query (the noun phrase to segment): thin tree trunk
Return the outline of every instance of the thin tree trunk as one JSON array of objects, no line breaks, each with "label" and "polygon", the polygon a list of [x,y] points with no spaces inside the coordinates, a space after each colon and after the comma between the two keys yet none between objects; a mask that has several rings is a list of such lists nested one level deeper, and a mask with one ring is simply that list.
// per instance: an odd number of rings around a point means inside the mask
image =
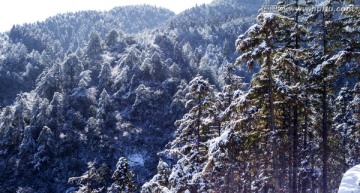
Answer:
[{"label": "thin tree trunk", "polygon": [[297,178],[298,160],[298,150],[297,152],[298,144],[298,110],[296,105],[294,109],[293,126],[293,138],[292,157],[293,161],[292,170],[292,191],[293,193],[297,193]]},{"label": "thin tree trunk", "polygon": [[[307,159],[308,145],[308,138],[307,140],[308,132],[308,108],[309,102],[308,97],[307,90],[305,90],[305,116],[304,133],[303,150],[303,158],[306,159],[305,163],[303,167],[304,167],[307,169],[309,164]],[[302,193],[306,193],[309,181],[308,177],[309,179],[308,173],[304,172],[303,172],[302,176],[301,187],[301,191]],[[307,84],[306,87],[305,89],[307,89]]]},{"label": "thin tree trunk", "polygon": [[[298,99],[296,95],[295,101],[295,105],[293,115],[294,113],[293,122],[293,153],[293,164],[292,169],[293,169],[292,173],[293,177],[292,187],[292,191],[293,193],[297,193],[298,192],[297,185],[297,180],[298,160],[298,142],[299,144],[298,137],[298,108],[297,103],[296,105]],[[295,48],[298,49],[299,49],[300,45],[299,44],[299,37],[300,36],[296,35],[295,40]],[[296,11],[295,22],[296,24],[296,28],[298,28],[299,18],[299,13],[300,12]],[[296,9],[298,8],[298,4],[299,4],[298,0],[296,0]],[[298,60],[296,60],[296,66],[298,66]]]},{"label": "thin tree trunk", "polygon": [[323,85],[322,98],[322,111],[323,109],[322,116],[322,144],[323,154],[322,161],[323,165],[322,172],[322,193],[328,193],[327,181],[328,167],[329,148],[328,145],[328,135],[327,116],[328,116],[327,113],[328,108],[327,107],[327,96],[326,98],[327,91],[326,84],[324,81]]},{"label": "thin tree trunk", "polygon": [[[328,131],[327,120],[328,116],[327,112],[328,108],[327,99],[327,89],[326,82],[327,81],[323,80],[322,91],[322,111],[323,109],[322,116],[322,141],[323,155],[322,160],[323,164],[322,173],[322,193],[328,193],[327,179],[328,171],[328,156],[329,152],[328,147]],[[326,28],[326,19],[325,12],[322,13],[323,18],[322,16],[323,38],[323,44],[324,56],[328,55],[327,54],[327,41],[326,37],[327,33]]]},{"label": "thin tree trunk", "polygon": [[218,123],[218,135],[221,136],[221,123],[219,119],[217,123]]},{"label": "thin tree trunk", "polygon": [[[268,52],[266,57],[266,61],[267,71],[269,79],[269,106],[270,114],[269,121],[270,131],[272,132],[271,139],[271,144],[273,152],[272,158],[274,174],[274,191],[276,192],[280,192],[279,180],[279,176],[278,174],[279,170],[278,163],[277,157],[278,159],[278,148],[276,138],[275,120],[274,105],[274,99],[272,87],[272,80],[273,82],[271,67],[271,61],[270,52]],[[267,45],[271,45],[269,43],[268,33],[266,38],[267,44]]]},{"label": "thin tree trunk", "polygon": [[[311,175],[311,193],[315,193],[316,188],[317,190],[316,179],[314,175],[313,175]],[[310,156],[312,157],[310,158],[311,168],[312,174],[315,172],[315,166],[314,168],[315,162],[314,156]],[[310,135],[309,137],[309,141],[313,142],[314,141],[313,136],[314,135]],[[310,146],[311,148],[310,152],[312,153],[311,151],[314,149]]]},{"label": "thin tree trunk", "polygon": [[197,124],[197,149],[199,152],[200,140],[201,140],[200,133],[200,123],[201,119],[200,121],[201,117],[201,97],[199,93],[198,98],[198,106],[199,110],[198,108]]}]

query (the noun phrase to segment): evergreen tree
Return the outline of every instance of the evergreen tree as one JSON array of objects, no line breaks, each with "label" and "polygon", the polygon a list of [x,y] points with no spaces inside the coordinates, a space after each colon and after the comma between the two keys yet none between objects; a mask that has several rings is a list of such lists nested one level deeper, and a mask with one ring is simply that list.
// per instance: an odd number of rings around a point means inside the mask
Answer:
[{"label": "evergreen tree", "polygon": [[24,128],[30,124],[30,110],[27,105],[26,102],[26,95],[22,94],[20,94],[16,100],[17,100],[15,105],[14,118],[13,123],[14,127],[20,130],[20,131],[24,131]]},{"label": "evergreen tree", "polygon": [[198,74],[189,84],[189,93],[186,94],[186,99],[187,99],[185,107],[190,110],[185,114],[182,119],[178,120],[175,124],[179,127],[176,133],[178,141],[172,142],[172,145],[178,145],[182,146],[193,140],[196,142],[196,146],[199,151],[200,144],[208,139],[209,130],[209,126],[207,123],[207,118],[211,115],[210,112],[214,102],[214,94],[213,87],[205,80]]},{"label": "evergreen tree", "polygon": [[77,56],[73,54],[70,54],[66,59],[62,66],[63,78],[63,83],[66,94],[70,94],[70,93],[78,84],[79,79],[79,75],[82,71],[83,68]]},{"label": "evergreen tree", "polygon": [[351,165],[355,165],[360,163],[360,159],[359,158],[360,154],[360,150],[359,146],[360,140],[359,135],[360,137],[360,83],[357,83],[354,88],[351,92],[352,94],[352,98],[353,98],[348,105],[348,112],[351,116],[350,121],[349,119],[350,127],[348,131],[351,144],[350,146],[349,144],[350,150],[350,160],[349,160]]},{"label": "evergreen tree", "polygon": [[237,75],[236,74],[236,66],[233,64],[229,63],[225,60],[222,67],[225,68],[225,72],[223,72],[222,78],[225,84],[223,88],[224,98],[224,102],[226,103],[224,107],[226,107],[230,105],[233,101],[235,97],[235,92],[241,91],[241,89],[244,89],[246,85],[247,84],[243,83],[243,78]]},{"label": "evergreen tree", "polygon": [[74,183],[79,186],[78,192],[77,190],[76,193],[93,193],[104,192],[107,182],[105,181],[109,180],[109,177],[111,174],[107,165],[106,164],[102,164],[99,168],[96,167],[96,163],[94,162],[89,162],[88,165],[87,169],[88,169],[82,176],[78,177],[72,177],[68,179],[68,183]]},{"label": "evergreen tree", "polygon": [[110,48],[111,48],[116,45],[116,44],[118,41],[119,35],[117,31],[113,29],[114,30],[111,30],[107,36],[105,38],[105,45]]},{"label": "evergreen tree", "polygon": [[54,135],[51,130],[51,129],[45,126],[41,131],[37,140],[37,151],[34,155],[34,169],[41,170],[41,167],[44,167],[44,165],[49,164],[54,153]]},{"label": "evergreen tree", "polygon": [[10,107],[5,107],[3,110],[1,115],[0,134],[2,136],[2,140],[0,142],[0,146],[2,150],[2,154],[6,154],[16,150],[17,145],[21,142],[21,138],[20,134],[21,134],[19,130],[13,126],[12,119],[13,121],[13,113]]},{"label": "evergreen tree", "polygon": [[23,139],[19,147],[20,150],[19,153],[21,156],[25,156],[29,154],[33,154],[36,148],[36,142],[34,138],[33,139],[33,134],[34,128],[30,126],[29,126],[24,129],[24,134]]},{"label": "evergreen tree", "polygon": [[308,26],[312,29],[314,36],[313,40],[315,43],[311,45],[314,55],[314,62],[308,68],[311,91],[311,95],[313,95],[311,105],[316,108],[320,109],[320,113],[314,114],[315,120],[316,120],[313,125],[314,129],[317,127],[322,129],[318,132],[321,139],[320,150],[321,148],[321,166],[322,170],[321,175],[321,192],[326,193],[329,189],[333,189],[335,187],[329,187],[337,183],[330,183],[329,177],[329,172],[331,173],[335,172],[330,163],[335,163],[330,160],[335,159],[335,154],[332,154],[330,148],[330,142],[334,140],[335,136],[330,132],[332,125],[332,116],[333,108],[331,105],[331,99],[335,91],[334,82],[338,81],[338,72],[339,62],[337,52],[339,52],[341,47],[341,29],[342,23],[339,19],[339,15],[327,10],[341,6],[340,1],[327,1],[323,4],[329,9],[314,12],[308,17]]},{"label": "evergreen tree", "polygon": [[37,128],[42,128],[49,120],[49,115],[48,111],[49,105],[49,101],[46,99],[37,98],[34,105],[33,104],[32,112],[32,116],[30,122],[31,122],[31,126],[33,126]]},{"label": "evergreen tree", "polygon": [[100,73],[98,79],[99,77],[99,87],[102,88],[107,89],[107,90],[111,88],[112,79],[111,78],[111,69],[112,71],[110,64],[106,62],[102,65]]},{"label": "evergreen tree", "polygon": [[171,172],[167,163],[160,159],[157,167],[158,177],[157,181],[159,181],[159,184],[162,186],[168,186],[169,182],[168,180],[170,176],[170,172]]},{"label": "evergreen tree", "polygon": [[341,163],[339,167],[337,168],[341,168],[341,169],[344,174],[347,169],[348,169],[350,164],[348,162],[349,154],[348,150],[351,149],[348,137],[349,137],[350,128],[352,123],[351,122],[351,113],[350,109],[348,109],[350,101],[352,100],[352,95],[348,86],[344,86],[340,91],[338,96],[335,100],[335,107],[336,111],[333,119],[333,123],[335,130],[339,136],[340,140],[339,141],[339,147],[337,147],[337,151],[341,152],[339,156]]},{"label": "evergreen tree", "polygon": [[[265,183],[262,188],[265,192],[272,188],[274,192],[281,192],[280,173],[280,158],[279,151],[281,146],[280,138],[284,125],[281,128],[278,124],[281,118],[277,109],[278,104],[284,103],[290,85],[287,85],[284,75],[287,72],[297,76],[299,75],[299,70],[295,62],[287,57],[290,55],[299,55],[298,51],[290,48],[281,46],[289,42],[291,32],[296,25],[292,19],[278,14],[268,13],[263,13],[258,16],[259,23],[253,26],[244,34],[247,36],[240,36],[236,43],[238,51],[244,52],[238,59],[238,63],[245,62],[250,69],[257,61],[261,65],[259,73],[253,78],[248,95],[248,100],[253,101],[247,105],[249,106],[253,105],[257,107],[257,115],[259,123],[255,126],[257,131],[264,132],[266,137],[263,142],[269,155],[263,154],[271,157],[271,172],[274,176],[270,177],[273,181],[269,184]],[[265,168],[269,161],[269,157],[264,159]],[[268,172],[266,175],[270,175]]]},{"label": "evergreen tree", "polygon": [[116,169],[112,176],[112,179],[116,181],[111,185],[111,186],[108,191],[110,193],[131,193],[135,192],[136,188],[136,186],[132,179],[134,176],[133,172],[130,169],[127,159],[123,157],[121,157],[116,165]]},{"label": "evergreen tree", "polygon": [[171,173],[171,169],[169,168],[168,164],[161,159],[160,158],[157,168],[157,173],[150,182],[145,183],[142,187],[141,192],[142,193],[162,192],[171,191],[167,188],[169,185],[169,178]]},{"label": "evergreen tree", "polygon": [[99,35],[95,32],[91,32],[88,43],[86,52],[87,56],[91,58],[95,58],[99,57],[99,54],[101,54],[103,50],[102,46],[101,45],[101,41]]},{"label": "evergreen tree", "polygon": [[88,70],[84,70],[86,71],[81,72],[79,76],[79,83],[78,85],[80,89],[84,89],[88,88],[91,84],[92,80],[91,77],[92,71]]},{"label": "evergreen tree", "polygon": [[62,65],[56,62],[55,64],[48,68],[38,77],[37,86],[36,90],[38,94],[49,99],[51,99],[55,91],[56,92],[61,92],[63,88],[63,83],[62,79],[63,79],[62,69]]},{"label": "evergreen tree", "polygon": [[[288,144],[287,150],[289,153],[288,159],[290,163],[288,177],[290,186],[288,187],[288,191],[293,193],[300,192],[300,184],[301,184],[301,192],[307,192],[308,180],[311,177],[302,177],[301,183],[298,184],[298,177],[299,173],[304,176],[312,176],[309,169],[308,150],[308,135],[310,126],[309,121],[309,117],[311,110],[309,106],[309,86],[307,78],[310,70],[306,68],[311,64],[314,63],[312,56],[313,49],[309,49],[309,44],[313,39],[314,34],[309,30],[309,26],[306,20],[307,14],[301,10],[306,9],[310,9],[316,4],[312,1],[306,1],[306,2],[297,0],[283,1],[282,0],[277,4],[282,6],[284,9],[280,11],[282,15],[293,18],[294,22],[294,25],[288,33],[285,43],[285,47],[291,51],[284,55],[280,61],[286,66],[289,62],[293,64],[291,71],[287,68],[278,69],[282,71],[282,73],[279,77],[288,87],[284,96],[283,97],[284,102],[281,108],[283,109],[283,125],[288,128],[288,139],[284,142]],[[300,158],[300,153],[302,154],[301,159]],[[303,140],[301,144],[301,139]]]},{"label": "evergreen tree", "polygon": [[46,114],[48,115],[49,119],[47,122],[47,123],[51,128],[55,128],[55,136],[59,136],[58,135],[61,129],[62,123],[63,123],[65,118],[64,116],[65,112],[64,99],[62,94],[55,92],[52,100],[47,108],[48,108]]},{"label": "evergreen tree", "polygon": [[114,123],[113,110],[112,103],[110,97],[105,89],[104,89],[100,95],[100,96],[98,104],[98,108],[96,116],[100,129],[101,130],[107,130],[113,127],[114,126],[113,121]]}]

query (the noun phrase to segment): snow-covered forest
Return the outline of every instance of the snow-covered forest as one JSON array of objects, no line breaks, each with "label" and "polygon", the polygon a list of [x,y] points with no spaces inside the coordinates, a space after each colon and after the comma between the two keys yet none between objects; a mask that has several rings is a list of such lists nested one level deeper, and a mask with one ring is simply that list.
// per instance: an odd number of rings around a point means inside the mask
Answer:
[{"label": "snow-covered forest", "polygon": [[[360,162],[360,0],[327,0],[323,1],[295,0],[215,0],[209,4],[199,5],[177,14],[166,9],[146,5],[119,7],[104,12],[86,11],[56,15],[43,22],[13,26],[11,30],[0,35],[0,193],[133,193],[337,193],[344,173]],[[262,5],[277,5],[284,8],[275,13],[261,11]],[[332,8],[303,11],[314,6]]]}]

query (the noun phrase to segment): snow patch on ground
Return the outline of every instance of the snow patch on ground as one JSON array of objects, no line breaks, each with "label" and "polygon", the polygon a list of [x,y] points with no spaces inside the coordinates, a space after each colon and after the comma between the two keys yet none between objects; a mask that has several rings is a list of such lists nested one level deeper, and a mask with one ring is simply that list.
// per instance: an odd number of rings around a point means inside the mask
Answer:
[{"label": "snow patch on ground", "polygon": [[128,156],[127,157],[128,161],[129,159],[129,164],[131,167],[138,166],[142,166],[143,168],[144,164],[144,159],[143,155],[139,154],[133,154]]},{"label": "snow patch on ground", "polygon": [[342,179],[338,193],[360,193],[360,165],[357,165],[347,171],[344,175]]}]

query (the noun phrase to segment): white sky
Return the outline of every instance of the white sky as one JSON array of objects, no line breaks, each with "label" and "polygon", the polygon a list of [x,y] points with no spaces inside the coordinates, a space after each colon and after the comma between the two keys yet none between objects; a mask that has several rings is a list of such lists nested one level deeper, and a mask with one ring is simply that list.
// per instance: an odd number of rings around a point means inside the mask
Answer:
[{"label": "white sky", "polygon": [[7,31],[11,29],[12,25],[17,24],[30,23],[38,21],[43,21],[48,17],[53,16],[59,13],[73,12],[81,10],[108,10],[116,6],[130,5],[145,4],[149,4],[167,8],[177,13],[194,6],[197,4],[209,3],[213,0],[9,0],[1,4],[0,9],[0,32]]}]

